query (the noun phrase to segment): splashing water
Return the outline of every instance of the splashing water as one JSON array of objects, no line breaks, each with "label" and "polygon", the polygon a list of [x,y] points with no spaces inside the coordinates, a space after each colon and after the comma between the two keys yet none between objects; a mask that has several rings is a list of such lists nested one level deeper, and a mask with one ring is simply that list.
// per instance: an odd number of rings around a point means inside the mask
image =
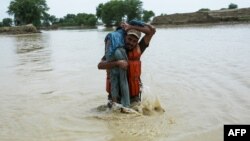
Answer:
[{"label": "splashing water", "polygon": [[110,110],[107,105],[101,105],[97,107],[98,112],[99,111],[103,111],[117,113],[121,112],[121,109],[123,109],[127,112],[123,112],[128,114],[145,115],[152,115],[161,114],[165,112],[164,108],[163,108],[161,103],[157,95],[150,92],[150,88],[148,87],[143,87],[142,92],[142,100],[141,102],[137,102],[131,103],[131,104],[130,108],[123,107],[121,104],[115,103]]},{"label": "splashing water", "polygon": [[146,87],[144,86],[142,90],[142,99],[141,103],[133,105],[133,102],[131,105],[132,109],[133,109],[144,115],[148,115],[163,114],[161,113],[165,112],[164,108],[163,108],[161,103],[157,95],[150,92],[150,88],[146,86]]},{"label": "splashing water", "polygon": [[149,87],[145,87],[142,91],[142,101],[138,103],[132,103],[130,108],[127,109],[131,112],[125,113],[121,113],[120,109],[125,107],[119,104],[115,104],[110,110],[107,105],[102,105],[97,108],[99,114],[93,117],[99,120],[103,120],[107,123],[109,128],[113,134],[113,138],[109,141],[119,140],[124,141],[128,139],[131,140],[142,141],[146,141],[144,140],[150,141],[157,137],[163,135],[167,135],[170,125],[168,120],[166,114],[163,114],[165,111],[157,95],[151,93]]}]

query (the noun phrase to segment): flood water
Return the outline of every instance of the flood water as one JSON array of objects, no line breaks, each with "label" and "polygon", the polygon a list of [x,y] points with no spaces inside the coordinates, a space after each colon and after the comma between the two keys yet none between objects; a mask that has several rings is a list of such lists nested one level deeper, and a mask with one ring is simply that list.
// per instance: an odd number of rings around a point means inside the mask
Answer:
[{"label": "flood water", "polygon": [[106,103],[105,80],[106,74],[105,70],[98,70],[97,65],[104,53],[104,37],[109,32],[101,28],[95,29],[44,31],[40,34],[26,35],[0,35],[0,141],[116,141],[212,141],[223,141],[223,124],[250,124],[250,25],[227,25],[172,28],[157,28],[157,32],[153,38],[150,45],[141,58],[142,62],[142,79],[144,86],[144,105],[155,106],[157,99],[166,112],[162,113],[156,113],[149,115],[123,114],[109,111],[98,111],[97,107]]}]

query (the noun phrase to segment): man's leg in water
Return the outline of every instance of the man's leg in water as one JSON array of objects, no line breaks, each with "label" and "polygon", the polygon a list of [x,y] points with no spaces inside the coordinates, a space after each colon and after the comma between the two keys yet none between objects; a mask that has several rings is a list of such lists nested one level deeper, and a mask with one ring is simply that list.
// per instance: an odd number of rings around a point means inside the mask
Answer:
[{"label": "man's leg in water", "polygon": [[[118,71],[118,92],[119,92],[119,88],[120,88],[121,96],[121,103],[124,107],[128,107],[130,106],[130,102],[129,89],[127,77],[127,71],[123,69],[119,68],[116,68],[115,71]],[[114,54],[115,61],[116,60],[127,60],[127,57],[126,52],[124,48],[117,48]],[[111,88],[113,87],[112,80],[111,81]],[[117,73],[115,73],[116,74],[117,76]],[[117,86],[117,83],[116,84]]]}]

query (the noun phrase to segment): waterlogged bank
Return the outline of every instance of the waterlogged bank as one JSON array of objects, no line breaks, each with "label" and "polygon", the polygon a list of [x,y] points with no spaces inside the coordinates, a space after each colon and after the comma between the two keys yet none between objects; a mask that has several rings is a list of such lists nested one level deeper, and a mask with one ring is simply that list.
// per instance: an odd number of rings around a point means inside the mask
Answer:
[{"label": "waterlogged bank", "polygon": [[180,13],[168,15],[163,15],[155,17],[152,22],[153,25],[180,25],[199,24],[211,24],[211,23],[215,24],[219,24],[224,23],[224,24],[237,23],[245,23],[250,22],[250,8],[243,8],[239,9],[233,9],[219,10],[205,11],[201,11],[190,13]]},{"label": "waterlogged bank", "polygon": [[25,25],[23,26],[6,27],[0,27],[0,34],[27,34],[36,33],[40,33],[40,31],[38,31],[36,27],[32,25]]}]

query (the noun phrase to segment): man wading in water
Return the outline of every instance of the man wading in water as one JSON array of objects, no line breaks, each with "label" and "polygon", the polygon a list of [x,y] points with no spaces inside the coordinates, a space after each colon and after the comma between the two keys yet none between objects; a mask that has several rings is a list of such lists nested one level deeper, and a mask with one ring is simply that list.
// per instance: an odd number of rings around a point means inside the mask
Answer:
[{"label": "man wading in water", "polygon": [[[98,65],[98,69],[107,69],[106,90],[108,93],[108,98],[111,102],[107,103],[110,108],[115,103],[122,103],[124,107],[128,107],[131,105],[139,104],[141,100],[141,89],[142,85],[140,77],[141,73],[141,63],[140,58],[145,50],[149,45],[151,39],[156,32],[155,28],[151,25],[142,23],[142,22],[133,21],[129,23],[131,24],[125,23],[121,23],[120,27],[125,31],[124,38],[124,42],[125,46],[118,48],[114,51],[116,55],[115,59],[107,55],[107,51],[110,47],[108,44],[113,41],[106,37],[105,42],[105,56],[101,60]],[[119,71],[120,74],[119,69],[126,73],[127,81],[126,78],[121,78],[119,73],[119,80],[115,80],[113,75]],[[127,96],[126,88],[127,89],[126,85],[128,85],[129,91],[129,96]],[[141,32],[145,34],[143,38],[140,41]],[[117,71],[114,74],[113,69]],[[126,51],[126,55],[122,54]],[[110,75],[110,69],[112,71]],[[117,85],[114,88],[113,85]]]}]

